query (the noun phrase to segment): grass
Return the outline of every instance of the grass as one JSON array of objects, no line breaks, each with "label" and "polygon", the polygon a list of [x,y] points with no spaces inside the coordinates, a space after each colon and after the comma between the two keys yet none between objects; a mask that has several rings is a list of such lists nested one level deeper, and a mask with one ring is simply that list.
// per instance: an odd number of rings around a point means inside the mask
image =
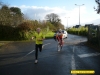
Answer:
[{"label": "grass", "polygon": [[54,34],[54,32],[50,31],[46,33],[48,34],[45,35],[45,38],[53,38]]},{"label": "grass", "polygon": [[0,47],[7,44],[11,42],[14,42],[12,41],[0,41]]},{"label": "grass", "polygon": [[[44,35],[46,39],[53,38],[53,37],[55,33],[51,31],[46,32],[48,31],[42,31],[42,32]],[[30,40],[33,35],[34,37],[34,32],[32,32],[30,36],[29,35],[28,40],[20,40],[23,41],[27,41],[25,42],[30,41],[35,41],[35,39],[31,40]]]},{"label": "grass", "polygon": [[0,43],[0,46],[5,45],[2,43]]}]

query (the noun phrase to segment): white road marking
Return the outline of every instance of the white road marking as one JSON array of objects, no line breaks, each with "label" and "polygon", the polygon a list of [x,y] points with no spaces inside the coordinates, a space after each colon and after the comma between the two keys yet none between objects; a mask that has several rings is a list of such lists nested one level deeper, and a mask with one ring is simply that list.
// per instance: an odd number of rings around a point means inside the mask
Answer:
[{"label": "white road marking", "polygon": [[[73,46],[73,53],[72,57],[71,66],[72,70],[75,70],[76,69],[75,62],[74,54],[75,46]],[[76,74],[71,74],[74,75],[78,75]]]},{"label": "white road marking", "polygon": [[74,52],[74,47],[76,46],[73,46],[73,54]]},{"label": "white road marking", "polygon": [[[29,55],[35,51],[36,50],[33,50],[31,51],[23,57],[21,58],[23,58]],[[44,44],[42,47],[42,48],[47,45],[51,43],[47,43],[48,44]]]},{"label": "white road marking", "polygon": [[47,45],[52,43],[46,43],[48,44],[44,44],[42,47],[42,48]]},{"label": "white road marking", "polygon": [[76,69],[75,64],[74,54],[73,56],[72,54],[72,60],[71,64],[72,66],[72,70],[75,70]]},{"label": "white road marking", "polygon": [[74,45],[73,48],[73,52],[71,65],[72,65],[72,69],[76,69],[75,64],[74,53]]},{"label": "white road marking", "polygon": [[32,50],[32,51],[25,55],[26,56],[34,52],[36,50]]},{"label": "white road marking", "polygon": [[100,55],[100,53],[92,53],[88,54],[85,54],[77,55],[81,58],[88,57],[96,56]]}]

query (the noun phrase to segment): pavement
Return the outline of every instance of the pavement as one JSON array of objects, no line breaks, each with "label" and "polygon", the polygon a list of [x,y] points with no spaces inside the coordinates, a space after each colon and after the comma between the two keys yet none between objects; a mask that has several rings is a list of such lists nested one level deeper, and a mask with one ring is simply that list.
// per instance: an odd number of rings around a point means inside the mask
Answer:
[{"label": "pavement", "polygon": [[[87,41],[87,38],[85,37],[80,36],[72,35],[69,34],[67,39],[63,39],[65,40],[65,43],[62,50],[59,53],[57,50],[57,42],[53,39],[47,39],[44,41],[43,48],[42,52],[39,52],[38,60],[38,64],[34,64],[35,57],[35,43],[31,41],[32,42],[12,42],[6,45],[1,47],[0,50],[0,75],[78,75],[76,74],[71,74],[71,70],[94,70],[95,72],[95,74],[93,75],[100,75],[100,53],[95,50],[87,46],[83,43]],[[89,75],[87,74],[77,74],[80,75]]]}]

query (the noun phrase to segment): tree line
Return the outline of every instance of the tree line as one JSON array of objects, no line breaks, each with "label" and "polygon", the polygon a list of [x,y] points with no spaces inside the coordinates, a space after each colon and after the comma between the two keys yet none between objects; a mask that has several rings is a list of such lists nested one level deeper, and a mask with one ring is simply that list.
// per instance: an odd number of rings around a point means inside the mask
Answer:
[{"label": "tree line", "polygon": [[0,2],[0,40],[28,40],[33,34],[34,36],[34,31],[35,31],[37,27],[39,27],[43,30],[47,29],[48,28],[50,29],[48,30],[54,31],[58,30],[60,28],[64,29],[64,26],[61,22],[61,20],[57,14],[53,13],[48,14],[45,16],[45,20],[37,21],[39,20],[34,20],[26,19],[24,14],[22,12],[20,8],[16,7],[10,7]]}]

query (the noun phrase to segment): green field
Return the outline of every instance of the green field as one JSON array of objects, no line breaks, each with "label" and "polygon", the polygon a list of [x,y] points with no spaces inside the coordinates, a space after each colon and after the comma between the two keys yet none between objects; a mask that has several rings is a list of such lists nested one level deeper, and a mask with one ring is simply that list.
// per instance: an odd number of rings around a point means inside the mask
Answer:
[{"label": "green field", "polygon": [[50,31],[49,32],[48,31],[46,35],[45,33],[45,38],[53,38],[54,34],[54,32]]},{"label": "green field", "polygon": [[[44,34],[44,35],[46,39],[53,38],[53,37],[55,33],[51,31],[48,31],[48,32],[45,30],[41,32]],[[29,39],[25,41],[27,41],[31,39],[32,35],[33,37],[35,32],[34,31],[30,33],[29,32],[28,38]],[[35,40],[34,38],[33,41]],[[23,41],[24,41],[24,40],[23,39]]]}]

